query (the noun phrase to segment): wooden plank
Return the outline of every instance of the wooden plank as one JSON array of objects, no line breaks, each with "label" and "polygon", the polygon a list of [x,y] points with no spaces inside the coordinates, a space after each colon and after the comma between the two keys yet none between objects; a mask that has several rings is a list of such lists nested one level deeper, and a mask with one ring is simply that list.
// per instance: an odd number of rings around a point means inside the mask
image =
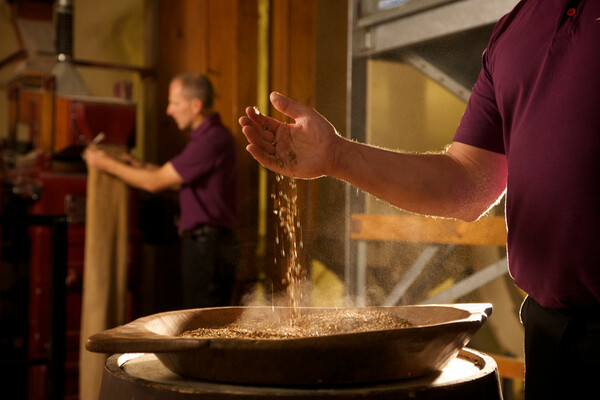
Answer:
[{"label": "wooden plank", "polygon": [[412,215],[382,215],[352,214],[351,219],[351,238],[357,240],[388,241],[423,243],[440,243],[470,245],[488,245],[505,246],[507,233],[506,231],[504,217],[485,217],[475,222],[469,223],[451,219],[444,219]]}]

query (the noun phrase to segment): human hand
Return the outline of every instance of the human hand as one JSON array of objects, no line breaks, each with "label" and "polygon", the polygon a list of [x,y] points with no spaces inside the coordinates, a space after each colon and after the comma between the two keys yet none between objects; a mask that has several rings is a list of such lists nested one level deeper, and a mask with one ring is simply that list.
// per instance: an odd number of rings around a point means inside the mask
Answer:
[{"label": "human hand", "polygon": [[332,174],[335,169],[337,144],[341,138],[331,123],[311,107],[305,106],[285,97],[275,91],[270,96],[270,100],[274,107],[283,114],[294,119],[295,123],[285,123],[260,113],[257,108],[249,107],[245,110],[247,115],[238,120],[249,143],[246,148],[257,161],[267,168],[275,172],[292,177],[309,179]]},{"label": "human hand", "polygon": [[145,164],[141,161],[137,159],[130,154],[125,152],[121,154],[121,160],[126,163],[136,168],[144,168]]},{"label": "human hand", "polygon": [[105,170],[107,162],[112,159],[105,151],[100,150],[94,146],[88,146],[85,150],[82,156],[88,166],[95,168],[99,170]]}]

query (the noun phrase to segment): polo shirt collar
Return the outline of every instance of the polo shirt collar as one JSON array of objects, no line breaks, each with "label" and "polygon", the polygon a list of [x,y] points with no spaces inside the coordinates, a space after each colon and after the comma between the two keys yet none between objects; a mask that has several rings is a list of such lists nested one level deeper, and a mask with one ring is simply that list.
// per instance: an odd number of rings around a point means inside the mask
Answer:
[{"label": "polo shirt collar", "polygon": [[215,125],[220,124],[220,116],[217,112],[213,113],[209,116],[196,128],[190,131],[189,134],[190,137],[201,135],[210,129],[211,127]]}]

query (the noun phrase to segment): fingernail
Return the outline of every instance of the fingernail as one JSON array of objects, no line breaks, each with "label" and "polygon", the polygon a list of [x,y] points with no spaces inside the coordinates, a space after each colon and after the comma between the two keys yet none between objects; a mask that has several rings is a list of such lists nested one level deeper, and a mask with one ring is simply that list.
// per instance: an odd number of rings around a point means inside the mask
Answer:
[{"label": "fingernail", "polygon": [[254,106],[253,108],[255,113],[258,115],[260,114],[260,112],[257,106]]}]

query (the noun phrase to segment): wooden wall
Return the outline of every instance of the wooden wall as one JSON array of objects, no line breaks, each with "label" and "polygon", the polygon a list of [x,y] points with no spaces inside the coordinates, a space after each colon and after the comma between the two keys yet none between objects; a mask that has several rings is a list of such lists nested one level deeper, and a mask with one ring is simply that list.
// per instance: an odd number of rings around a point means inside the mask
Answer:
[{"label": "wooden wall", "polygon": [[[258,165],[245,150],[246,142],[236,121],[243,113],[246,106],[260,103],[257,94],[258,73],[268,73],[269,91],[276,90],[312,107],[316,105],[316,81],[331,78],[339,80],[338,88],[345,88],[345,40],[346,1],[322,2],[315,0],[269,0],[269,12],[268,68],[258,71],[259,51],[265,50],[258,41],[259,14],[258,9],[259,2],[268,0],[158,0],[157,13],[158,24],[157,39],[157,132],[155,141],[149,144],[146,153],[157,162],[165,162],[182,148],[186,139],[165,114],[169,79],[178,72],[185,70],[199,70],[207,74],[214,82],[217,94],[215,107],[220,113],[224,122],[237,137],[241,155],[242,209],[241,234],[245,267],[241,280],[251,280],[254,276],[254,260],[257,242],[258,194]],[[310,243],[310,235],[319,229],[314,223],[317,200],[313,194],[315,182],[298,181],[305,244]],[[332,43],[318,36],[327,34],[328,25],[332,20],[341,21],[332,25],[343,29],[332,36],[341,39],[342,47],[339,40],[335,52],[339,55],[331,57],[331,48],[324,49],[320,43]],[[274,220],[267,223],[267,247],[265,266],[272,264],[274,245]],[[272,266],[267,272],[275,283],[284,273],[280,266]],[[342,100],[334,113],[342,114],[346,104]],[[273,174],[269,173],[268,191],[271,191]],[[332,69],[327,63],[335,59],[336,67]],[[271,108],[271,115],[282,117]],[[301,263],[308,266],[308,260],[304,258]],[[345,99],[345,93],[340,93],[338,98]],[[332,8],[337,10],[335,15],[330,15]],[[340,240],[344,232],[339,232]],[[269,209],[268,216],[273,216]]]}]

